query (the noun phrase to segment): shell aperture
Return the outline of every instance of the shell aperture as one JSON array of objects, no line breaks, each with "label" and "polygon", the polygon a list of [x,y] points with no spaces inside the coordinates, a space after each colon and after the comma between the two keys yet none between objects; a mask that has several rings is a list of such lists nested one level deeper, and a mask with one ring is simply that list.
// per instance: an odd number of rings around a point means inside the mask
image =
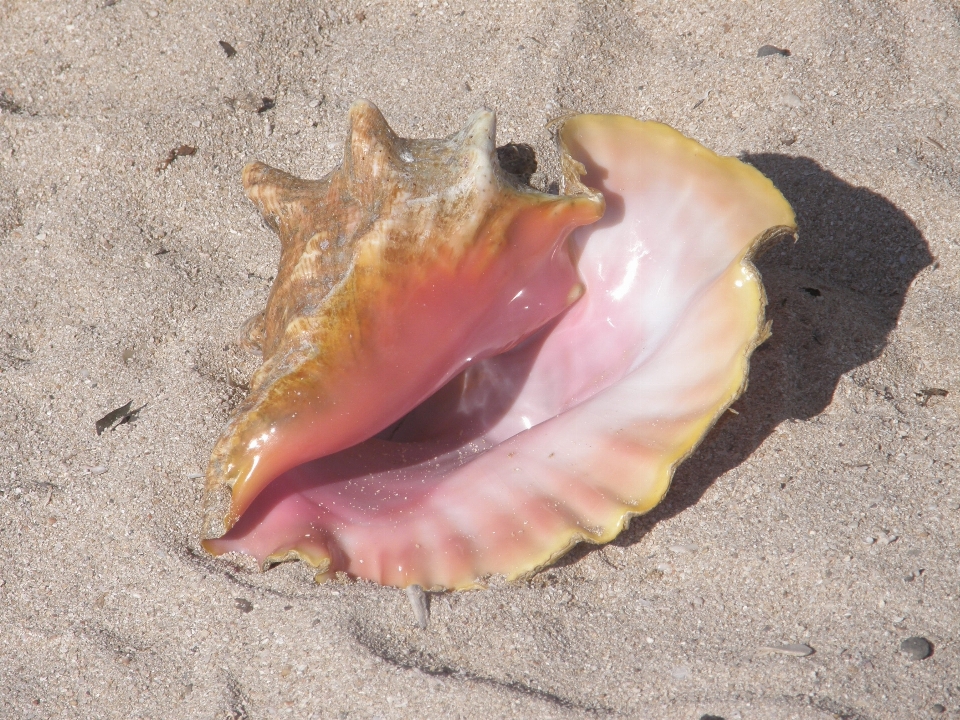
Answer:
[{"label": "shell aperture", "polygon": [[[472,587],[493,573],[515,578],[550,563],[580,540],[604,542],[614,538],[631,515],[647,511],[662,498],[674,469],[745,386],[749,354],[765,338],[763,288],[749,258],[767,238],[796,232],[792,211],[773,185],[756,170],[734,159],[719,157],[666,126],[619,116],[587,115],[566,119],[558,130],[567,188],[574,192],[566,202],[595,203],[598,190],[607,205],[598,222],[559,222],[558,244],[575,224],[569,243],[550,246],[574,260],[584,296],[573,303],[555,301],[509,341],[491,344],[459,365],[445,356],[443,381],[400,412],[385,413],[365,438],[276,471],[221,537],[204,543],[212,552],[242,551],[267,563],[298,556],[327,573],[340,570],[386,584],[446,588]],[[543,297],[566,298],[578,283],[553,267],[530,273],[530,281],[509,298],[509,303]],[[532,213],[510,226],[535,235],[546,222],[543,213]]]}]

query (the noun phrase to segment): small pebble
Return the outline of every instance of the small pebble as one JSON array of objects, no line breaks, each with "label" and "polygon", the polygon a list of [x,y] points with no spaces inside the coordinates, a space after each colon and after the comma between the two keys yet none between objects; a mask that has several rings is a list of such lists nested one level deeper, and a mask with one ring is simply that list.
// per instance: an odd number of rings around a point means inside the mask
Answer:
[{"label": "small pebble", "polygon": [[923,637],[917,636],[904,639],[900,645],[900,652],[911,660],[916,661],[923,660],[931,656],[933,652],[933,647],[929,640]]},{"label": "small pebble", "polygon": [[250,112],[259,112],[259,110],[262,105],[262,99],[252,93],[247,92],[236,99],[236,107],[242,110]]},{"label": "small pebble", "polygon": [[684,666],[678,666],[671,669],[670,674],[674,679],[679,680],[685,680],[690,678],[691,672],[689,668]]},{"label": "small pebble", "polygon": [[800,108],[803,104],[801,98],[792,92],[789,92],[784,94],[781,98],[781,102],[785,105],[789,107],[796,108]]},{"label": "small pebble", "polygon": [[771,45],[765,44],[758,49],[757,53],[757,57],[762,57],[774,55],[785,56],[790,56],[791,54],[789,49],[781,48]]},{"label": "small pebble", "polygon": [[942,714],[946,712],[946,707],[939,703],[935,703],[937,704],[932,705],[931,710],[934,714]]},{"label": "small pebble", "polygon": [[872,545],[876,542],[876,538],[868,536],[863,538],[863,542],[868,545]]},{"label": "small pebble", "polygon": [[770,654],[782,654],[797,657],[807,657],[815,652],[810,646],[802,644],[783,644],[781,645],[776,645],[762,646],[758,652]]},{"label": "small pebble", "polygon": [[406,587],[406,593],[415,616],[418,626],[422,629],[427,629],[429,621],[429,609],[427,596],[421,586],[415,584]]},{"label": "small pebble", "polygon": [[669,546],[669,550],[674,553],[679,554],[690,554],[696,552],[698,546],[694,544],[680,544]]}]

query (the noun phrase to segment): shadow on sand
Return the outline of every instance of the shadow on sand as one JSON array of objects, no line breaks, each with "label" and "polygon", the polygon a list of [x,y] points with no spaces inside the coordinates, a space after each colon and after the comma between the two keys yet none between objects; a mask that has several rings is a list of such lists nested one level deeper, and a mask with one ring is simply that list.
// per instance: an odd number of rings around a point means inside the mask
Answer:
[{"label": "shadow on sand", "polygon": [[[773,321],[773,337],[755,352],[751,364],[749,389],[734,406],[740,415],[725,414],[693,455],[678,470],[664,502],[646,515],[634,519],[629,528],[613,542],[624,547],[636,543],[656,524],[694,505],[718,478],[747,459],[781,422],[790,419],[806,420],[817,415],[829,405],[840,378],[853,369],[878,357],[896,324],[910,283],[933,259],[924,238],[909,217],[882,196],[865,188],[850,185],[808,158],[759,153],[741,158],[768,176],[793,206],[799,225],[798,243],[781,242],[756,260],[768,295],[767,317]],[[556,565],[572,565],[597,547],[581,543]]]}]

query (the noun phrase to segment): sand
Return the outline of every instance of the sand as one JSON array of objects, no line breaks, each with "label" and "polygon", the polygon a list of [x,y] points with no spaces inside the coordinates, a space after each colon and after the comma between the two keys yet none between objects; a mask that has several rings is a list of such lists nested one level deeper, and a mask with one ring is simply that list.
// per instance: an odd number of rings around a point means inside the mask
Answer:
[{"label": "sand", "polygon": [[[947,1],[545,3],[71,0],[0,0],[0,549],[0,716],[7,718],[450,718],[551,717],[872,719],[960,716],[960,553],[960,380],[960,135],[960,6]],[[529,581],[431,598],[431,625],[420,630],[403,591],[348,580],[315,586],[309,569],[292,563],[261,573],[244,561],[214,560],[199,548],[201,474],[216,437],[258,361],[237,346],[241,323],[264,304],[279,247],[239,188],[241,164],[256,158],[306,177],[318,177],[339,162],[348,105],[361,96],[376,102],[399,133],[419,138],[449,134],[481,105],[499,112],[499,142],[531,142],[541,163],[533,182],[545,188],[559,173],[546,122],[566,111],[615,112],[664,121],[721,153],[742,156],[770,176],[798,211],[800,241],[773,249],[760,260],[775,335],[755,356],[749,390],[680,471],[665,502],[606,548],[586,548]],[[133,421],[97,437],[94,421],[127,401],[142,408]],[[933,656],[914,662],[897,651],[911,635],[930,639]],[[807,658],[759,651],[782,642],[815,649]],[[197,148],[157,170],[169,153],[184,144]],[[764,43],[790,49],[790,55],[756,56]]]}]

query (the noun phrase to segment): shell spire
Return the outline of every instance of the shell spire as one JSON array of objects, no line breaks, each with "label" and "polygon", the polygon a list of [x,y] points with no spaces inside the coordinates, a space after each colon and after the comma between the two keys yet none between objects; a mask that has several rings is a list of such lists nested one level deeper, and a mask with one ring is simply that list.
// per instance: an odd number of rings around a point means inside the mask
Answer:
[{"label": "shell spire", "polygon": [[373,180],[382,180],[400,171],[403,163],[398,155],[400,139],[389,126],[379,109],[370,102],[361,100],[353,103],[349,112],[350,128],[344,150],[343,172],[347,174],[360,186],[368,184]]}]

